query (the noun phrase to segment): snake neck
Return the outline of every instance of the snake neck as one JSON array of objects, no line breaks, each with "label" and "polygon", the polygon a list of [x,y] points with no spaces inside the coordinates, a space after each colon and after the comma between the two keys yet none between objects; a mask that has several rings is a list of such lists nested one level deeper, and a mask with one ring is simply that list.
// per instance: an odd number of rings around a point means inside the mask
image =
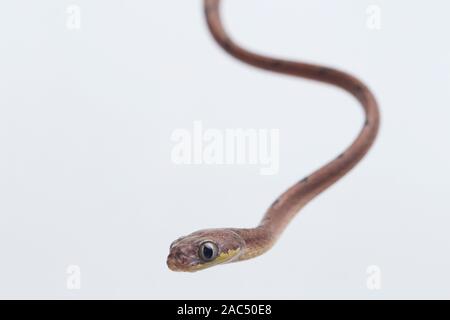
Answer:
[{"label": "snake neck", "polygon": [[273,233],[270,227],[264,226],[261,225],[255,228],[244,229],[246,228],[233,229],[242,239],[245,245],[244,245],[241,253],[236,261],[240,261],[250,259],[258,256],[263,254],[271,248],[275,243],[277,239],[277,235]]}]

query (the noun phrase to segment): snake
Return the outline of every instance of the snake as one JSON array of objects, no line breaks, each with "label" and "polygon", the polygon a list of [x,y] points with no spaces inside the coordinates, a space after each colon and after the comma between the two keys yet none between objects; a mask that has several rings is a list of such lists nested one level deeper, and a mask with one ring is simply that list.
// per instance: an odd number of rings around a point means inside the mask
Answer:
[{"label": "snake", "polygon": [[376,139],[379,130],[380,120],[380,112],[375,96],[367,86],[355,76],[331,67],[264,56],[250,51],[242,47],[231,38],[225,30],[221,17],[221,0],[204,0],[203,4],[207,25],[212,36],[220,47],[230,55],[242,62],[257,68],[273,72],[320,82],[340,88],[351,94],[361,105],[365,115],[365,120],[361,126],[360,132],[354,140],[342,153],[314,172],[293,185],[273,202],[264,215],[259,225],[253,228],[213,228],[197,231],[179,238],[171,243],[167,260],[167,265],[171,271],[193,272],[219,265],[251,259],[263,254],[272,248],[291,221],[305,205],[349,172],[367,153]]}]

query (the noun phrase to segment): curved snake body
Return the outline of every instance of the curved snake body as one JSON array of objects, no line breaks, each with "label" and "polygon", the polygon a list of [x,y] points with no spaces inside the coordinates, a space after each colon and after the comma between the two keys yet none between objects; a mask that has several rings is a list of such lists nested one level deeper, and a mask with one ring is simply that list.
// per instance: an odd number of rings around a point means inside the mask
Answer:
[{"label": "curved snake body", "polygon": [[276,200],[268,210],[257,227],[249,229],[230,228],[201,230],[180,238],[172,243],[167,261],[168,267],[175,271],[196,271],[220,264],[244,260],[259,256],[271,248],[289,223],[303,206],[351,170],[364,156],[372,145],[377,135],[379,124],[379,112],[375,97],[363,82],[351,75],[335,69],[317,65],[289,61],[264,56],[250,52],[234,42],[225,31],[220,16],[220,0],[204,0],[204,7],[209,30],[218,44],[227,52],[239,60],[255,67],[283,74],[305,78],[330,84],[341,88],[353,95],[361,104],[365,113],[365,121],[361,131],[355,140],[341,155],[291,187]]}]

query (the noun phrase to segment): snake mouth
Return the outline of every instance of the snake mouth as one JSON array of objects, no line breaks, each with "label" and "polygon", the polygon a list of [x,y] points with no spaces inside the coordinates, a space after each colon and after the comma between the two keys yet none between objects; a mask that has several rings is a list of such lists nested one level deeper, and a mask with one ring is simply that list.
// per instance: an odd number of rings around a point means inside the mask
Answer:
[{"label": "snake mouth", "polygon": [[199,263],[188,261],[188,257],[175,253],[170,253],[167,258],[166,262],[169,269],[176,272],[194,272],[202,270],[216,265],[234,261],[239,257],[240,248],[233,250],[229,250],[225,252],[220,253],[216,259],[209,262]]},{"label": "snake mouth", "polygon": [[178,271],[175,269],[177,269],[176,265],[171,257],[171,256],[170,254],[167,258],[167,259],[166,263],[169,269],[173,271]]},{"label": "snake mouth", "polygon": [[167,258],[166,262],[169,269],[176,272],[189,272],[196,265],[193,265],[187,261],[187,257],[180,255],[170,253]]},{"label": "snake mouth", "polygon": [[176,272],[193,272],[198,271],[198,269],[195,265],[191,266],[181,266],[177,263],[175,261],[167,259],[167,265],[170,270]]},{"label": "snake mouth", "polygon": [[178,271],[182,271],[182,270],[179,265],[179,263],[177,263],[176,259],[173,254],[169,254],[169,256],[167,258],[167,265],[169,269],[176,272]]},{"label": "snake mouth", "polygon": [[167,263],[167,265],[169,269],[175,272],[179,272],[182,271],[173,260],[169,260],[168,258]]}]

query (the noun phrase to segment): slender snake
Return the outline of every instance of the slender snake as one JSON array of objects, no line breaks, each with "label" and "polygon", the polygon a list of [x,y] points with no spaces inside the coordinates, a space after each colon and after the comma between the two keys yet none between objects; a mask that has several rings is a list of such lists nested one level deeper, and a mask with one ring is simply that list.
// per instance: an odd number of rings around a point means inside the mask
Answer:
[{"label": "slender snake", "polygon": [[204,8],[209,29],[216,42],[228,53],[239,60],[255,67],[275,72],[314,80],[337,86],[353,95],[361,104],[365,113],[365,122],[358,136],[353,142],[341,155],[297,183],[284,192],[270,207],[257,227],[248,229],[238,228],[209,229],[198,231],[178,239],[171,244],[167,264],[172,271],[196,271],[220,264],[245,260],[261,255],[270,249],[290,222],[303,206],[346,174],[361,160],[373,144],[379,128],[379,111],[375,97],[364,83],[350,74],[334,69],[322,66],[283,60],[264,56],[250,52],[236,44],[225,31],[220,16],[220,0],[204,0]]}]

